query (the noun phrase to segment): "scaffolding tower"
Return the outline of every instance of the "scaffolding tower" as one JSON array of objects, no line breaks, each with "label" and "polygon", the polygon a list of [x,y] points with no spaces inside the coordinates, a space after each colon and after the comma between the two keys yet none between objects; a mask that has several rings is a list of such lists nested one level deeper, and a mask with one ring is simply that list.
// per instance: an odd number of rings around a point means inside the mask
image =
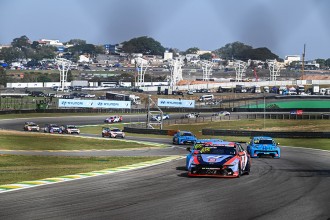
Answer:
[{"label": "scaffolding tower", "polygon": [[169,68],[171,73],[170,80],[170,87],[172,90],[173,91],[175,90],[177,85],[179,81],[183,79],[182,75],[182,71],[183,61],[182,59],[174,59],[169,62]]},{"label": "scaffolding tower", "polygon": [[214,64],[214,63],[209,61],[203,60],[204,61],[200,61],[201,65],[202,65],[203,75],[203,81],[209,81],[210,79],[211,74],[212,76],[212,68]]},{"label": "scaffolding tower", "polygon": [[276,59],[274,60],[267,60],[268,67],[270,71],[270,81],[276,81],[278,76],[280,76],[280,71],[281,67],[277,61]]},{"label": "scaffolding tower", "polygon": [[246,70],[248,66],[248,63],[247,63],[243,61],[238,60],[236,61],[235,61],[234,65],[236,73],[236,76],[235,81],[238,82],[242,82],[243,78],[244,75],[245,77]]},{"label": "scaffolding tower", "polygon": [[60,87],[63,92],[65,87],[67,80],[67,76],[68,72],[70,69],[72,62],[69,60],[62,58],[56,58],[55,61],[58,67],[58,69],[60,72]]},{"label": "scaffolding tower", "polygon": [[[148,95],[148,106],[147,119],[146,128],[151,129],[155,129],[155,125],[157,127],[159,127],[159,129],[163,129],[163,117],[164,113],[163,112],[158,106],[151,98],[151,95]],[[152,106],[156,107],[159,110],[151,111],[151,110]],[[156,116],[160,116],[161,117],[156,117]]]},{"label": "scaffolding tower", "polygon": [[144,87],[144,80],[146,71],[149,65],[148,61],[140,57],[136,58],[135,57],[135,62],[138,73],[137,80],[135,84],[135,87]]}]

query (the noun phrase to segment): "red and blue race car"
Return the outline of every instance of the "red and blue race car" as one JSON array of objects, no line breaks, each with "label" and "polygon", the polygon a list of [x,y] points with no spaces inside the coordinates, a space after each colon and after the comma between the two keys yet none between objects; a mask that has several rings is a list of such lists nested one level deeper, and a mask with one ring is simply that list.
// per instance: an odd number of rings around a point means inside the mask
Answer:
[{"label": "red and blue race car", "polygon": [[[218,144],[205,144],[197,150],[194,150],[193,155],[189,161],[188,170],[188,176],[197,176],[230,177],[239,177],[244,174],[250,174],[251,163],[250,156],[239,143],[233,142],[225,142],[225,141]],[[186,149],[190,150],[189,148]]]}]

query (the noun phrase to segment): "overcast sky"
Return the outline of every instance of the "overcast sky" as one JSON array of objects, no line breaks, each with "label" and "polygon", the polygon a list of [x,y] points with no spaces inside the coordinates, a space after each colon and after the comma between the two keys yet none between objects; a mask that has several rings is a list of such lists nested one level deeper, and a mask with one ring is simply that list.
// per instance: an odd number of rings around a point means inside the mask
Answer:
[{"label": "overcast sky", "polygon": [[235,41],[239,41],[255,48],[266,47],[283,59],[286,55],[301,55],[306,43],[306,59],[330,58],[330,1],[326,0],[0,0],[1,11],[0,16],[1,29],[0,34],[0,44],[10,44],[13,39],[25,35],[32,41],[42,39],[57,39],[64,42],[74,39],[81,39],[93,44],[114,44],[129,40],[136,37],[147,36],[159,41],[164,47],[177,48],[182,51],[192,47],[197,47],[202,50],[215,50]]}]

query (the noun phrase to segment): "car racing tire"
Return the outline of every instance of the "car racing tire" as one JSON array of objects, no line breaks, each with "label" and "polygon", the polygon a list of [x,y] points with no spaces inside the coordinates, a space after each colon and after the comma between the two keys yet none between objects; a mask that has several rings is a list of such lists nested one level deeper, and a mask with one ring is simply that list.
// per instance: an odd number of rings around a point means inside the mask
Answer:
[{"label": "car racing tire", "polygon": [[250,166],[250,161],[248,161],[246,166],[245,171],[246,175],[249,175],[250,174],[251,164]]},{"label": "car racing tire", "polygon": [[238,176],[236,177],[240,178],[242,176],[242,172],[241,165],[239,163],[238,170]]}]

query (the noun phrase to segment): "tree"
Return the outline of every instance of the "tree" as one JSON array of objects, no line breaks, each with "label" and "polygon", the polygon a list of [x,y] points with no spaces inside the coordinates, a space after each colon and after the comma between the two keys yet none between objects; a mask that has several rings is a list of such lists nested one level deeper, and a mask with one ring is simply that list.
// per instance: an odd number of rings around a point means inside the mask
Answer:
[{"label": "tree", "polygon": [[29,41],[29,38],[28,37],[24,35],[25,36],[18,37],[20,38],[15,38],[12,43],[11,42],[12,47],[17,47],[22,49],[23,48],[27,47],[31,47],[31,45]]},{"label": "tree", "polygon": [[258,48],[254,49],[250,48],[252,49],[247,49],[240,52],[242,53],[238,54],[239,59],[244,60],[250,60],[248,59],[257,60],[262,60],[264,61],[268,59],[279,59],[279,57],[271,52],[268,48]]},{"label": "tree", "polygon": [[8,80],[5,69],[2,67],[0,67],[0,85],[3,85],[5,88],[7,81],[8,83]]},{"label": "tree", "polygon": [[201,55],[200,56],[200,60],[209,60],[209,62],[212,58],[212,54],[210,53],[205,53]]},{"label": "tree", "polygon": [[85,44],[81,45],[76,45],[72,47],[70,47],[69,46],[68,51],[73,53],[74,54],[79,54],[77,55],[85,54],[89,54],[93,56],[97,54],[97,47],[96,49],[95,45],[91,44]]},{"label": "tree", "polygon": [[165,48],[157,41],[156,41],[152,38],[145,36],[141,36],[143,37],[134,38],[128,41],[122,42],[123,46],[122,48],[123,52],[129,53],[130,54],[134,53],[138,53],[154,55],[163,55],[165,51]]},{"label": "tree", "polygon": [[242,52],[248,49],[252,49],[252,47],[245,44],[237,41],[238,42],[235,42],[227,44],[223,47],[216,50],[215,51],[216,54],[220,57],[224,59],[241,59],[241,57],[240,56]]},{"label": "tree", "polygon": [[179,55],[180,51],[179,49],[175,48],[171,48],[170,47],[169,52],[173,53],[173,57],[177,57]]},{"label": "tree", "polygon": [[325,62],[325,66],[330,67],[330,58],[328,58]]},{"label": "tree", "polygon": [[186,54],[197,54],[197,53],[200,49],[196,47],[191,47],[193,48],[189,48],[183,53]]},{"label": "tree", "polygon": [[20,59],[24,58],[24,54],[20,48],[10,47],[6,48],[2,48],[1,53],[1,57],[3,57],[4,61],[7,63],[11,63]]},{"label": "tree", "polygon": [[324,59],[316,59],[316,63],[320,64],[320,68],[323,69],[326,65],[326,60]]},{"label": "tree", "polygon": [[85,45],[86,43],[86,41],[85,40],[77,39],[72,39],[66,43],[64,44],[78,45]]}]

